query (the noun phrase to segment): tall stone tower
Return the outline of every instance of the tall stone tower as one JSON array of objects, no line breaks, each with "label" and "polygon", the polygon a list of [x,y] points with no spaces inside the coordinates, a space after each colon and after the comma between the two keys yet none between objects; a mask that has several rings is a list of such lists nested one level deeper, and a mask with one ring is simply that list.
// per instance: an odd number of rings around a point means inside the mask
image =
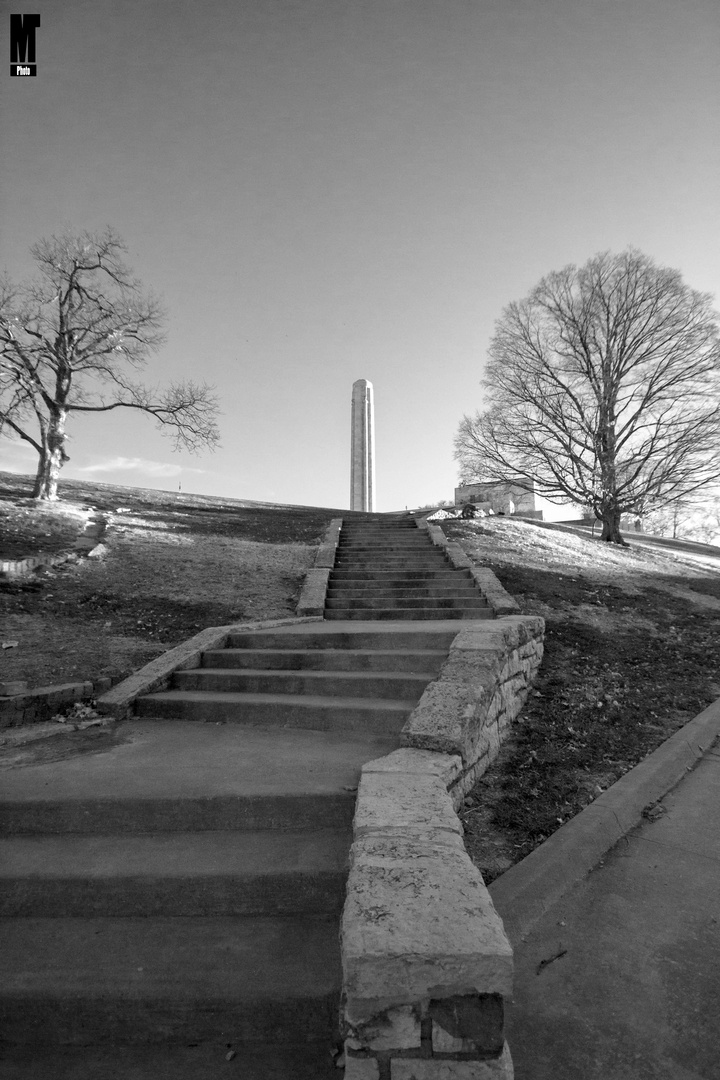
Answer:
[{"label": "tall stone tower", "polygon": [[362,379],[353,383],[352,398],[351,444],[351,489],[350,506],[352,510],[373,512],[375,508],[374,428],[374,415],[373,386],[369,381]]}]

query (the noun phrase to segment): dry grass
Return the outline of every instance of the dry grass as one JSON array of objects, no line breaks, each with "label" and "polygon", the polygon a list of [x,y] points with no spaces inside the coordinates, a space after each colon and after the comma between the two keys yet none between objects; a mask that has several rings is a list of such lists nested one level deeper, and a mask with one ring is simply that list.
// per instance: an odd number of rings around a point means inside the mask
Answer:
[{"label": "dry grass", "polygon": [[490,566],[527,614],[540,614],[546,619],[546,650],[536,685],[498,759],[469,795],[463,813],[468,848],[488,882],[524,856],[720,694],[720,550],[684,551],[631,543],[630,548],[613,548],[580,532],[503,518],[475,523],[445,522],[445,531],[459,541],[477,563]]},{"label": "dry grass", "polygon": [[5,476],[0,511],[4,523],[12,525],[12,544],[25,554],[44,546],[47,518],[56,522],[55,537],[63,536],[66,548],[74,540],[94,506],[103,508],[108,521],[105,558],[76,560],[39,573],[29,583],[5,583],[0,592],[0,638],[19,644],[0,653],[3,679],[25,679],[33,687],[128,673],[206,626],[294,615],[301,583],[316,546],[334,512],[313,508],[271,508],[188,496],[180,499],[169,493],[152,493],[84,486],[78,494],[84,497],[40,511],[30,504],[24,489],[12,490],[13,480]]}]

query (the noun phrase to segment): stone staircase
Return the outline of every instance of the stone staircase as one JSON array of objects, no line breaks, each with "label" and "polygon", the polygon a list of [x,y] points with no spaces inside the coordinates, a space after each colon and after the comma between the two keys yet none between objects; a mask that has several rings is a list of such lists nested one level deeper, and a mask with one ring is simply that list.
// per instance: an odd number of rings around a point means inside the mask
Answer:
[{"label": "stone staircase", "polygon": [[469,571],[452,567],[441,550],[434,545],[426,533],[419,530],[413,518],[373,519],[345,522],[341,530],[334,567],[330,575],[324,617],[328,620],[390,620],[481,619],[494,617],[492,610],[478,589]]},{"label": "stone staircase", "polygon": [[[225,649],[206,652],[197,670],[177,672],[170,690],[138,699],[135,718],[118,725],[118,744],[110,751],[9,771],[3,784],[0,852],[0,940],[4,969],[0,1006],[4,1044],[1,1054],[3,1080],[48,1075],[57,1080],[165,1080],[204,1080],[221,1076],[258,1080],[321,1080],[339,1076],[332,1063],[341,979],[338,936],[355,795],[361,764],[396,748],[400,729],[429,681],[436,676],[458,627],[448,622],[373,622],[385,606],[347,619],[231,635]],[[434,619],[476,616],[481,607],[426,607]],[[405,597],[393,618],[407,617]],[[412,554],[401,556],[407,573]]]}]

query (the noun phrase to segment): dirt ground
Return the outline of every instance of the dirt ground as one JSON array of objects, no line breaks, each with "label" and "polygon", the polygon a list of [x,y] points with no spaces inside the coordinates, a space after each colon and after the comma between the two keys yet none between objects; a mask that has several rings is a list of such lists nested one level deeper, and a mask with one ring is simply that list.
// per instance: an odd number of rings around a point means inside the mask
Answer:
[{"label": "dirt ground", "polygon": [[720,695],[720,549],[686,552],[631,542],[628,548],[607,546],[584,531],[498,518],[469,523],[443,522],[446,534],[458,540],[477,564],[490,567],[526,613],[542,615],[546,621],[545,654],[536,684],[498,759],[469,794],[462,812],[468,849],[488,882],[519,860]]}]

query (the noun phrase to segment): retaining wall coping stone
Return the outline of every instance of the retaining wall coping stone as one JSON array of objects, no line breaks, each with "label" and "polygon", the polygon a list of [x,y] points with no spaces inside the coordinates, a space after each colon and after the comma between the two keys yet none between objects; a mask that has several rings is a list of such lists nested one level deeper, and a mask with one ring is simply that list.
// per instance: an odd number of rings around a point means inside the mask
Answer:
[{"label": "retaining wall coping stone", "polygon": [[342,927],[344,986],[347,1020],[351,1025],[368,1020],[390,1007],[411,1005],[463,993],[510,995],[512,987],[512,951],[481,876],[461,846],[441,845],[417,854],[396,841],[375,836],[355,842]]},{"label": "retaining wall coping stone", "polygon": [[437,776],[448,788],[462,772],[462,758],[456,754],[448,754],[413,748],[401,748],[384,757],[367,762],[363,767],[363,775],[374,773],[405,773]]},{"label": "retaining wall coping stone", "polygon": [[209,627],[174,648],[167,651],[121,682],[97,699],[98,712],[121,719],[129,716],[136,697],[167,687],[172,674],[176,671],[192,669],[198,666],[203,652],[223,647],[231,633],[252,632],[281,626],[320,621],[309,616],[252,622],[248,621],[219,627]]},{"label": "retaining wall coping stone", "polygon": [[322,616],[324,612],[325,602],[330,572],[335,563],[336,551],[343,522],[342,517],[331,520],[321,543],[316,552],[313,566],[306,573],[297,607],[297,616]]},{"label": "retaining wall coping stone", "polygon": [[323,616],[326,595],[330,572],[330,568],[315,568],[307,570],[297,608],[298,616]]},{"label": "retaining wall coping stone", "polygon": [[363,770],[358,789],[358,797],[354,823],[354,835],[359,839],[369,832],[375,835],[408,827],[424,829],[428,828],[462,835],[462,827],[447,795],[447,785],[435,775],[416,773],[367,773]]}]

